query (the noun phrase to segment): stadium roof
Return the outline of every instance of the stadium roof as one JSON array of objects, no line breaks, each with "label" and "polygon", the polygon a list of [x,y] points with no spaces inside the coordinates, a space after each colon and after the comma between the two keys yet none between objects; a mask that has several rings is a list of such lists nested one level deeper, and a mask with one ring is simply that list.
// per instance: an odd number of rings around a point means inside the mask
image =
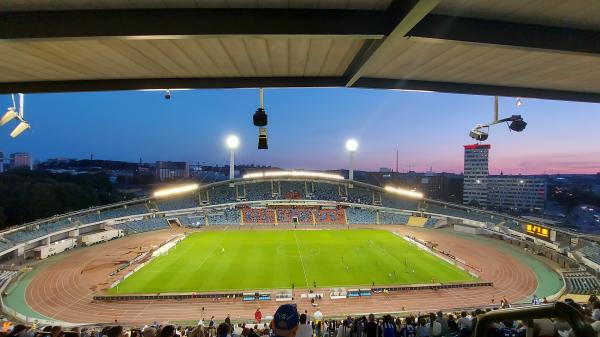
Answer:
[{"label": "stadium roof", "polygon": [[43,92],[178,88],[305,87],[339,86],[418,90],[600,102],[600,3],[595,0],[315,0],[57,0],[2,0],[0,4],[0,92]]}]

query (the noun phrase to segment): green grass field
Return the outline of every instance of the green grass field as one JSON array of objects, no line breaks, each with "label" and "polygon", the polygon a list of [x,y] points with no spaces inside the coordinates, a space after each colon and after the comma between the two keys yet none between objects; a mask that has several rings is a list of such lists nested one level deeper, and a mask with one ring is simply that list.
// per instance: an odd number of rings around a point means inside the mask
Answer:
[{"label": "green grass field", "polygon": [[474,280],[471,275],[430,254],[419,249],[391,233],[383,230],[299,230],[295,231],[231,231],[194,233],[181,242],[166,255],[160,256],[115,287],[109,290],[110,294],[156,293],[163,292],[191,292],[233,290],[249,290],[291,288],[293,282],[296,288],[313,287],[313,281],[319,287],[371,285],[373,281],[377,285],[430,283],[433,278],[437,282],[457,282]]}]

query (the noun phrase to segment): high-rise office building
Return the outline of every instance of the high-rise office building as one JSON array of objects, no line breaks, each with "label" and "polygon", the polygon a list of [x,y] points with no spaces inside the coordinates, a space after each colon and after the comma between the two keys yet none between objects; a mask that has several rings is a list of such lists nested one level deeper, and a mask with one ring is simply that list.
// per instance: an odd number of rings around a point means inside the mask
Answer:
[{"label": "high-rise office building", "polygon": [[464,146],[464,174],[463,197],[463,204],[475,204],[482,207],[487,207],[487,178],[489,173],[488,166],[490,144],[473,144]]}]

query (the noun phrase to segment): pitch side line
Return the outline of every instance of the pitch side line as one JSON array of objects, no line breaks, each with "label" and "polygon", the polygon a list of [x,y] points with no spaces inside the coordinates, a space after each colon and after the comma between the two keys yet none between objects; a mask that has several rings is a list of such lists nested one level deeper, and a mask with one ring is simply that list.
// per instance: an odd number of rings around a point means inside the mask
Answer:
[{"label": "pitch side line", "polygon": [[304,275],[306,285],[307,289],[309,286],[305,268],[302,257],[301,249],[299,245],[295,231],[294,232],[294,236],[296,244],[298,249],[298,253],[301,263]]}]

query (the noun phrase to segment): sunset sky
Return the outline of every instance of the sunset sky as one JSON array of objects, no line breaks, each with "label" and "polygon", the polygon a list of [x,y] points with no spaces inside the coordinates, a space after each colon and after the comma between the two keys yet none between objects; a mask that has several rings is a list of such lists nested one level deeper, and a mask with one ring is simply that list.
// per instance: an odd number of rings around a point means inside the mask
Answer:
[{"label": "sunset sky", "polygon": [[[8,136],[15,122],[0,129],[0,150],[6,154],[18,151],[30,152],[36,161],[56,157],[89,158],[91,153],[98,159],[153,162],[157,160],[187,161],[223,165],[229,160],[223,139],[230,133],[238,134],[242,142],[236,158],[239,163],[265,164],[287,168],[322,169],[336,169],[348,166],[344,145],[347,138],[353,137],[360,141],[355,163],[358,169],[377,170],[381,167],[395,167],[396,149],[400,155],[400,170],[432,171],[461,172],[463,168],[463,144],[474,143],[467,134],[475,124],[491,121],[494,97],[431,93],[337,88],[333,89],[266,89],[265,105],[269,118],[269,151],[256,150],[257,128],[252,125],[252,116],[258,105],[258,89],[174,91],[171,101],[164,100],[164,92],[140,91],[89,93],[42,94],[26,96],[25,115],[33,128],[15,140]],[[514,98],[501,98],[500,115],[522,114],[529,126],[523,133],[510,132],[504,124],[491,129],[490,173],[595,173],[600,171],[600,104],[523,99],[524,105],[517,109]],[[1,95],[0,102],[3,110],[11,104],[10,95]]]}]

